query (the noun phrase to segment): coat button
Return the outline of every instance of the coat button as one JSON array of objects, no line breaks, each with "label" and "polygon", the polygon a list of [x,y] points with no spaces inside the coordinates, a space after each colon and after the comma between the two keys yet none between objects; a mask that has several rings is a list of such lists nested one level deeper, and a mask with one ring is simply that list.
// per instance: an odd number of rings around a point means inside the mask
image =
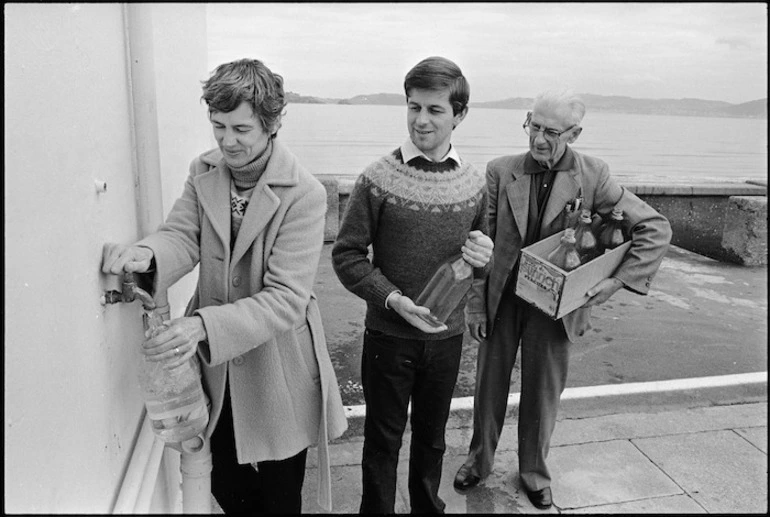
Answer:
[{"label": "coat button", "polygon": [[238,356],[233,359],[233,364],[236,366],[241,366],[244,362],[244,360],[242,356]]},{"label": "coat button", "polygon": [[232,280],[233,286],[237,287],[240,285],[241,281],[241,277],[239,276],[234,276]]}]

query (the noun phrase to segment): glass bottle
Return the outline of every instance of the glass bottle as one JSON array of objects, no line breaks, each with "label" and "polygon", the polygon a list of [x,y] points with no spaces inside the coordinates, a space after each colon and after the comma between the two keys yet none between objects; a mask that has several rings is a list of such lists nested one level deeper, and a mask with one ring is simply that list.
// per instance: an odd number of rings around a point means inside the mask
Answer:
[{"label": "glass bottle", "polygon": [[547,255],[546,260],[552,264],[560,268],[565,271],[570,271],[579,267],[581,263],[579,255],[575,247],[576,242],[575,237],[575,230],[571,228],[567,228],[564,232],[560,240],[560,244],[552,251]]},{"label": "glass bottle", "polygon": [[592,222],[591,213],[588,209],[583,209],[579,218],[575,232],[575,238],[576,242],[575,247],[580,257],[582,263],[586,263],[596,257],[599,253],[597,240],[591,228]]},{"label": "glass bottle", "polygon": [[473,268],[460,256],[447,261],[440,266],[414,302],[418,306],[428,307],[432,312],[427,316],[420,316],[425,322],[435,327],[442,326],[472,286],[473,276]]},{"label": "glass bottle", "polygon": [[564,208],[564,215],[563,213],[564,221],[564,228],[575,228],[578,222],[579,212],[573,208],[572,204],[567,204]]},{"label": "glass bottle", "polygon": [[[142,354],[138,374],[148,415],[154,432],[166,443],[182,442],[203,433],[209,421],[207,399],[202,387],[199,362],[196,355],[189,359],[186,363],[172,370],[164,369],[163,365],[168,361],[150,361]],[[143,317],[145,327],[152,338],[166,328],[161,316],[156,310],[145,310]]]},{"label": "glass bottle", "polygon": [[625,242],[625,238],[622,227],[623,219],[623,213],[621,208],[613,208],[609,221],[602,225],[598,238],[600,250],[604,252],[611,250],[619,246]]}]

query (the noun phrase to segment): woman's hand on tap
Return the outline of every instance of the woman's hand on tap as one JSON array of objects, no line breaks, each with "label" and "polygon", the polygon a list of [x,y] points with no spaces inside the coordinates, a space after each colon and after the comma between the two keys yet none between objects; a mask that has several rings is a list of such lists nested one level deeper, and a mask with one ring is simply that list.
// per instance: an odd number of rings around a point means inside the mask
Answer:
[{"label": "woman's hand on tap", "polygon": [[102,270],[104,273],[120,275],[120,274],[133,272],[144,273],[150,268],[154,254],[150,248],[138,246],[127,246],[115,243],[105,243],[103,247],[103,255]]}]

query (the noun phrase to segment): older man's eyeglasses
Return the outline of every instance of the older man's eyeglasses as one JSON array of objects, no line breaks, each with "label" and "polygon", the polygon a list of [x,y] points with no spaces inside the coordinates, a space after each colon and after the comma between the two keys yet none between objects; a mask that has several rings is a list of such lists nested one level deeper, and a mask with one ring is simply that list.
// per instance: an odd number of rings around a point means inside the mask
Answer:
[{"label": "older man's eyeglasses", "polygon": [[531,123],[532,112],[528,112],[527,117],[523,125],[525,133],[530,136],[535,136],[542,131],[545,138],[550,141],[557,141],[561,135],[575,128],[577,125],[573,125],[562,131],[558,131],[554,129],[540,126]]}]

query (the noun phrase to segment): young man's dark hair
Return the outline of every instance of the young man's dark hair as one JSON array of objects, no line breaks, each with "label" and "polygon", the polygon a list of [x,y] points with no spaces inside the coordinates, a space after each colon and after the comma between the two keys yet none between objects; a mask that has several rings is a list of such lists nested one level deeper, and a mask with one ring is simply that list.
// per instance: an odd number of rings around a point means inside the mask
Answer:
[{"label": "young man's dark hair", "polygon": [[408,99],[411,89],[440,90],[449,89],[449,100],[455,115],[461,113],[467,106],[470,94],[470,87],[460,68],[453,62],[443,57],[433,56],[423,60],[416,65],[407,73],[404,83],[405,93]]}]

